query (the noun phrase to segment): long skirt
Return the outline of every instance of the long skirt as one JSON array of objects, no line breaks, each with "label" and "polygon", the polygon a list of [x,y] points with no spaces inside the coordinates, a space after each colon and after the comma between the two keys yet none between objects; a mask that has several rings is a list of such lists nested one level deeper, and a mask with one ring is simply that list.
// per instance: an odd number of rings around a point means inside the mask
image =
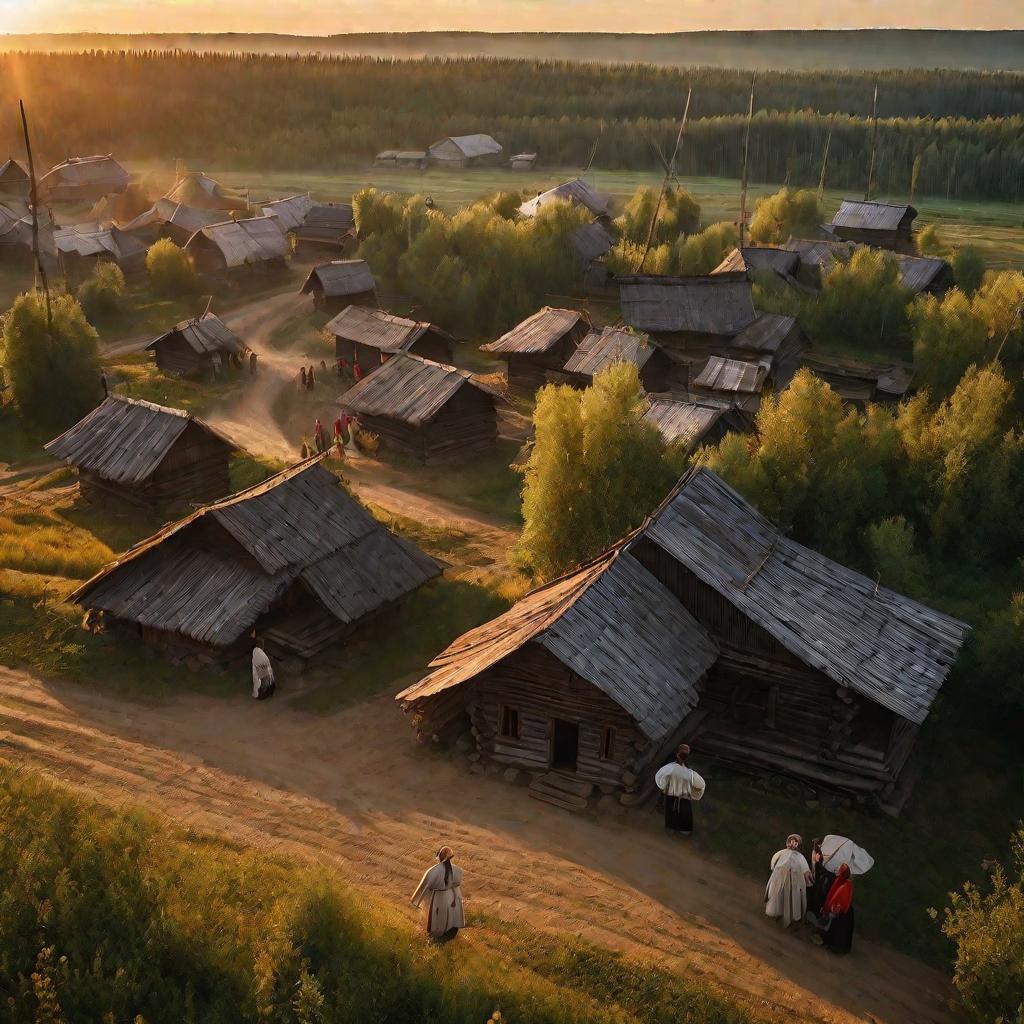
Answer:
[{"label": "long skirt", "polygon": [[824,945],[830,952],[841,955],[851,952],[855,922],[854,917],[854,909],[851,905],[850,910],[845,914],[834,917],[829,927],[822,935]]},{"label": "long skirt", "polygon": [[817,865],[814,874],[814,879],[811,886],[807,890],[807,911],[816,918],[821,915],[825,900],[835,879],[835,874]]},{"label": "long skirt", "polygon": [[693,833],[693,817],[692,804],[689,799],[681,797],[673,797],[665,795],[665,804],[664,824],[666,829],[680,834],[689,835]]},{"label": "long skirt", "polygon": [[460,928],[465,926],[464,911],[460,887],[453,889],[432,891],[426,909],[426,932],[433,938],[452,938]]}]

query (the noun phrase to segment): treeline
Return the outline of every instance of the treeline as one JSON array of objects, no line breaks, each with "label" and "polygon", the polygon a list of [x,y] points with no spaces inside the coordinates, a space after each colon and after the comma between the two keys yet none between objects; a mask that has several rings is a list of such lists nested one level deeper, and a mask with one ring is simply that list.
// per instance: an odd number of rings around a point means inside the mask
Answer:
[{"label": "treeline", "polygon": [[[487,131],[512,151],[538,151],[542,165],[584,166],[596,142],[595,166],[611,169],[658,169],[662,152],[672,148],[687,87],[693,87],[690,127],[679,167],[685,175],[739,176],[749,77],[746,72],[480,59],[398,62],[374,59],[175,53],[96,53],[80,54],[9,54],[0,56],[0,93],[27,99],[39,152],[52,161],[79,152],[114,152],[128,160],[180,156],[198,165],[215,163],[240,168],[319,169],[367,159],[382,148],[421,148],[443,135]],[[879,80],[879,190],[906,195],[917,163],[918,194],[1018,201],[1024,192],[1024,75],[916,71],[884,73]],[[833,187],[864,188],[874,76],[861,73],[766,72],[757,79],[750,168],[752,180],[816,185],[826,136],[832,130],[827,181]],[[15,102],[0,110],[0,141],[13,153],[21,149]]]}]

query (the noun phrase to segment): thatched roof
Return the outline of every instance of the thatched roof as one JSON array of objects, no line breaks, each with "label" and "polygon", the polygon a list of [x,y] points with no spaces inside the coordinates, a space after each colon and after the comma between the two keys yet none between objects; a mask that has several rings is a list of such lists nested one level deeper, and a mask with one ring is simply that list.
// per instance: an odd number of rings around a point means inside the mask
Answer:
[{"label": "thatched roof", "polygon": [[119,396],[110,396],[76,424],[44,446],[45,450],[55,457],[107,480],[122,484],[141,484],[152,475],[178,439],[191,423],[233,451],[236,447],[232,441],[201,420],[182,410]]},{"label": "thatched roof", "polygon": [[695,387],[729,393],[758,394],[762,392],[769,370],[768,366],[763,363],[754,363],[712,355],[693,382]]},{"label": "thatched roof", "polygon": [[395,353],[408,350],[421,337],[429,331],[450,339],[450,335],[430,323],[415,321],[393,315],[382,310],[350,305],[327,323],[325,329],[337,338],[376,348],[383,352]]},{"label": "thatched roof", "polygon": [[310,272],[301,289],[301,294],[309,294],[318,282],[326,297],[339,297],[375,291],[375,281],[366,260],[350,259],[333,261],[316,266]]},{"label": "thatched roof", "polygon": [[651,358],[658,349],[646,335],[612,327],[605,327],[599,332],[593,331],[586,336],[564,366],[565,372],[591,377],[614,364],[621,362],[633,363],[640,370]]},{"label": "thatched roof", "polygon": [[696,448],[724,414],[724,409],[675,399],[653,398],[643,418],[658,429],[668,444],[682,444],[688,449]]},{"label": "thatched roof", "polygon": [[732,337],[756,318],[752,297],[752,286],[745,274],[721,274],[699,277],[668,277],[653,275],[630,275],[617,278],[623,316],[626,322],[637,329],[654,333],[686,332]]},{"label": "thatched roof", "polygon": [[206,312],[201,316],[182,321],[169,331],[153,340],[146,348],[155,349],[160,343],[178,334],[198,355],[221,353],[236,355],[249,351],[244,342],[228,328],[220,318],[211,312]]},{"label": "thatched roof", "polygon": [[756,319],[732,339],[731,347],[759,353],[774,354],[790,335],[796,325],[796,317],[769,313],[760,313]]},{"label": "thatched roof", "polygon": [[126,188],[131,178],[127,172],[111,155],[94,155],[83,157],[71,157],[56,165],[39,180],[40,189],[47,191],[57,188],[102,188],[110,193]]},{"label": "thatched roof", "polygon": [[391,356],[381,365],[346,392],[339,400],[339,404],[349,412],[395,419],[414,427],[420,427],[432,420],[452,397],[464,387],[474,388],[492,396],[494,392],[473,379],[470,372],[422,358],[402,351]]},{"label": "thatched roof", "polygon": [[540,208],[557,200],[569,201],[584,207],[596,216],[608,216],[608,197],[599,193],[580,177],[560,184],[523,203],[519,208],[519,213],[524,217],[534,217]]},{"label": "thatched roof", "polygon": [[307,193],[292,196],[267,202],[260,205],[263,215],[276,218],[281,227],[285,232],[296,229],[302,225],[311,209],[316,205]]},{"label": "thatched roof", "polygon": [[288,239],[274,218],[264,216],[256,218],[226,221],[200,228],[186,244],[186,248],[193,246],[199,237],[204,237],[219,249],[229,269],[255,263],[283,259],[288,251]]},{"label": "thatched roof", "polygon": [[586,314],[579,311],[544,307],[491,343],[481,346],[481,350],[495,354],[542,354],[551,350],[582,320],[589,322]]},{"label": "thatched roof", "polygon": [[80,587],[70,598],[78,603],[142,625],[181,634],[199,642],[226,647],[253,627],[261,615],[300,579],[330,614],[344,624],[352,623],[409,593],[440,572],[436,563],[417,548],[381,526],[316,458],[299,463],[255,486],[204,507],[135,546]]},{"label": "thatched roof", "polygon": [[171,225],[191,234],[208,225],[221,222],[222,217],[220,213],[186,206],[185,204],[163,197],[155,202],[151,208],[121,226],[123,231],[132,232],[155,225],[164,224]]},{"label": "thatched roof", "polygon": [[529,643],[541,646],[619,705],[653,743],[665,740],[699,701],[696,685],[718,657],[718,644],[654,576],[622,549],[614,549],[583,568],[532,592],[501,616],[461,636],[430,663],[428,676],[400,693],[395,699],[410,705],[470,681]]},{"label": "thatched roof", "polygon": [[918,211],[908,204],[896,205],[871,201],[844,199],[840,207],[831,222],[832,227],[862,230],[874,230],[890,232],[898,230],[905,219],[909,217],[908,225],[918,216]]},{"label": "thatched roof", "polygon": [[471,134],[471,135],[447,137],[434,143],[428,148],[428,152],[432,151],[437,147],[449,141],[453,143],[462,153],[465,158],[474,158],[487,155],[500,154],[504,147],[488,134]]},{"label": "thatched roof", "polygon": [[968,634],[969,626],[877,584],[872,580],[786,537],[713,472],[700,468],[688,472],[641,532],[767,632],[804,663],[916,724],[922,723]]}]

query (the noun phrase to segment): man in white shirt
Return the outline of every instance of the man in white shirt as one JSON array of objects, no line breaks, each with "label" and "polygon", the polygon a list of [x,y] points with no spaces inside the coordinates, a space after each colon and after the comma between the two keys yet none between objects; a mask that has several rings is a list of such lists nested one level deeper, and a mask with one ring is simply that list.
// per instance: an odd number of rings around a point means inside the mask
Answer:
[{"label": "man in white shirt", "polygon": [[693,830],[693,819],[692,802],[700,800],[705,793],[705,780],[687,765],[690,749],[688,745],[682,744],[677,751],[676,760],[659,769],[655,777],[656,784],[664,795],[665,805],[665,827],[668,832],[684,835],[691,835]]}]

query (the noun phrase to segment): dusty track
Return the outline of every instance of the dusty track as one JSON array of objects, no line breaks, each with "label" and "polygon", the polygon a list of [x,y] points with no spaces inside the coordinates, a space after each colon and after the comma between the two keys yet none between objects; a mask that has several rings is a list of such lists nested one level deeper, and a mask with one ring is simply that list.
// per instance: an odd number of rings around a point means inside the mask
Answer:
[{"label": "dusty track", "polygon": [[[98,695],[80,686],[47,683],[27,673],[0,668],[0,757],[44,771],[110,801],[161,808],[177,823],[219,832],[261,848],[334,864],[351,883],[401,905],[440,840],[451,842],[467,872],[470,911],[479,910],[656,959],[672,969],[703,973],[745,999],[783,1009],[796,1021],[915,1024],[942,1020],[946,983],[941,974],[860,938],[854,956],[835,960],[797,936],[785,934],[762,916],[761,884],[740,877],[688,844],[664,837],[651,811],[594,820],[547,808],[499,777],[468,774],[463,764],[421,750],[388,694],[324,718],[290,710],[286,694],[265,705],[244,699],[245,681],[241,679],[237,703],[180,693],[172,702],[142,705]],[[493,942],[489,933],[469,931],[467,941]]]}]

